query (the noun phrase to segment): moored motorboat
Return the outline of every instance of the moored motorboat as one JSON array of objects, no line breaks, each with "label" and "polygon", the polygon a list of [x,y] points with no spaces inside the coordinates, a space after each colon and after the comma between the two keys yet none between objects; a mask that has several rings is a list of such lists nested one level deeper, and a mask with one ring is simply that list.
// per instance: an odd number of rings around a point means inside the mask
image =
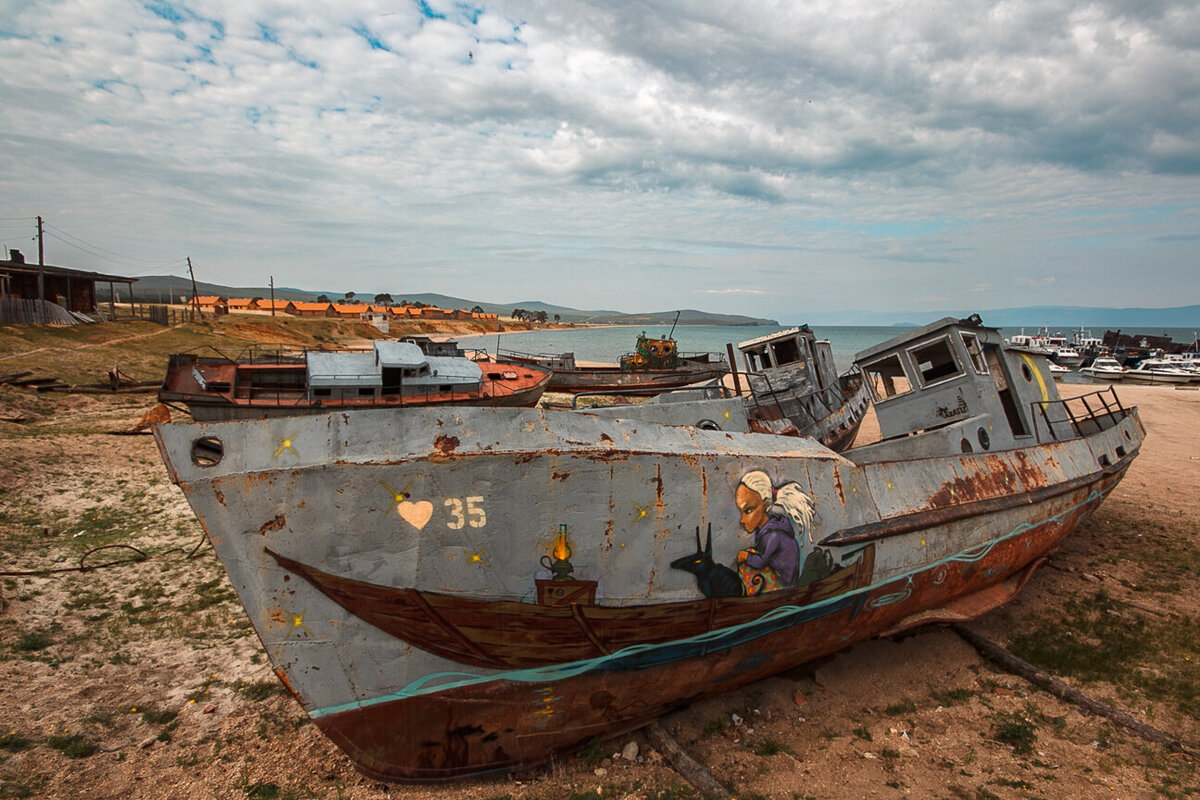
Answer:
[{"label": "moored motorboat", "polygon": [[1200,382],[1200,376],[1169,361],[1162,359],[1148,359],[1141,360],[1135,367],[1126,370],[1125,379],[1154,384],[1185,384],[1193,382]]},{"label": "moored motorboat", "polygon": [[1078,400],[1061,400],[1043,358],[1004,347],[995,328],[948,318],[859,353],[857,361],[874,397],[881,440],[838,454],[810,439],[753,432],[740,397],[636,405],[601,413],[510,408],[448,407],[161,425],[155,435],[170,473],[198,514],[280,678],[316,723],[366,774],[385,780],[436,781],[541,763],[598,737],[626,732],[687,703],[735,688],[869,638],[936,621],[969,619],[1013,597],[1047,555],[1121,480],[1144,436],[1136,411],[1121,405],[1111,387]]},{"label": "moored motorboat", "polygon": [[1056,348],[1051,356],[1052,361],[1061,366],[1070,368],[1077,367],[1083,363],[1085,356],[1073,347],[1064,345]]},{"label": "moored motorboat", "polygon": [[1094,379],[1108,381],[1118,381],[1122,380],[1127,370],[1114,358],[1101,356],[1093,360],[1091,364],[1080,369],[1080,373]]}]

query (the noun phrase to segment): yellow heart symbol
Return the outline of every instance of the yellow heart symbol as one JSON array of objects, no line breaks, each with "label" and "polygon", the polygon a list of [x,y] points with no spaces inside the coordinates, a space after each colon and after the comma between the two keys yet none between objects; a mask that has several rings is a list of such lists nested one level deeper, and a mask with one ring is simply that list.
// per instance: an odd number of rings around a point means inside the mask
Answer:
[{"label": "yellow heart symbol", "polygon": [[431,518],[433,511],[433,504],[428,501],[421,501],[415,502],[403,501],[397,504],[397,511],[402,518],[417,529],[422,530]]}]

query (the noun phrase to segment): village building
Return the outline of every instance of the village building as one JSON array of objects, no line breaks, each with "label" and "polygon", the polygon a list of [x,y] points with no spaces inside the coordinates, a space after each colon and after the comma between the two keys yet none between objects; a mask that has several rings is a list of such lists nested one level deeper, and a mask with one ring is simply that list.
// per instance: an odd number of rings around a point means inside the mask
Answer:
[{"label": "village building", "polygon": [[347,319],[361,319],[363,314],[368,311],[368,304],[343,304],[333,303],[332,308],[333,312],[332,316]]},{"label": "village building", "polygon": [[229,311],[228,300],[219,296],[198,296],[196,300],[197,305],[201,311],[210,311],[216,314],[227,314]]},{"label": "village building", "polygon": [[[3,303],[0,319],[13,322],[34,322],[46,321],[29,309],[40,300],[57,305],[68,311],[88,315],[98,313],[96,286],[98,282],[108,284],[108,297],[120,300],[120,294],[114,285],[125,284],[125,301],[132,297],[132,285],[137,279],[57,266],[32,264],[27,263],[23,254],[17,250],[10,250],[8,260],[0,260],[0,299]],[[32,315],[29,320],[23,318]]]},{"label": "village building", "polygon": [[291,303],[291,310],[287,312],[297,316],[308,317],[328,317],[335,316],[332,304],[327,302],[306,302],[299,301]]},{"label": "village building", "polygon": [[271,312],[280,313],[295,314],[294,306],[291,301],[281,300],[258,299],[256,302],[257,310]]}]

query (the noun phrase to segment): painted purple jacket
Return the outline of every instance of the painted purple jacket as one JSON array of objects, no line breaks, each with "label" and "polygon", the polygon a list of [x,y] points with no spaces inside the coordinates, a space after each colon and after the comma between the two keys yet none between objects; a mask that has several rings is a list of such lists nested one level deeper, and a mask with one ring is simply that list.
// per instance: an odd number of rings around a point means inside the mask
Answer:
[{"label": "painted purple jacket", "polygon": [[778,574],[781,587],[791,587],[795,585],[798,572],[800,551],[799,546],[792,532],[791,524],[785,519],[777,517],[768,517],[767,521],[755,531],[754,552],[748,554],[745,563],[751,568],[760,570],[769,566]]}]

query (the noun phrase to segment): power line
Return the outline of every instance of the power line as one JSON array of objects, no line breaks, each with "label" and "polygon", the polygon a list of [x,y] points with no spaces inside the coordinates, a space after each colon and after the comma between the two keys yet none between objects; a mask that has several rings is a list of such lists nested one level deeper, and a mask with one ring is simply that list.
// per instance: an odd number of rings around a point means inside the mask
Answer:
[{"label": "power line", "polygon": [[[160,265],[165,262],[129,256],[117,253],[78,237],[50,223],[45,223],[46,227],[73,241],[64,243],[71,244],[82,250],[84,245],[107,255],[115,260],[140,262],[145,264]],[[174,263],[177,259],[165,263]]]},{"label": "power line", "polygon": [[[95,258],[124,266],[125,257],[119,256],[85,244],[78,244],[64,237],[53,231],[46,231],[45,235],[55,239],[61,243],[85,253]],[[155,262],[144,259],[133,259],[153,266],[142,268],[137,271],[144,274],[159,269],[163,269],[173,266],[177,267],[182,265],[183,259],[178,259],[168,262]]]}]

